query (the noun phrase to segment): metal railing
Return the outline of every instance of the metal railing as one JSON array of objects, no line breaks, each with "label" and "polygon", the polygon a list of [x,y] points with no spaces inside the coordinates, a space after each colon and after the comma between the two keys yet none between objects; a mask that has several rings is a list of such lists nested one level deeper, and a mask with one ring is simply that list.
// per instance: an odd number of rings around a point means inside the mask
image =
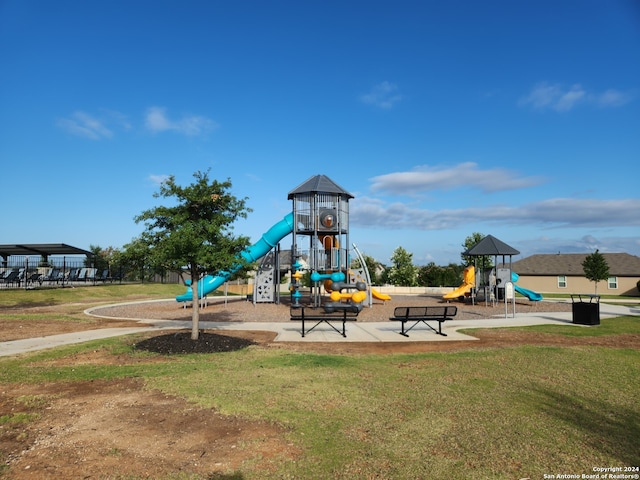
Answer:
[{"label": "metal railing", "polygon": [[45,262],[37,257],[29,257],[13,256],[4,261],[0,262],[0,289],[22,288],[26,289],[43,288],[51,288],[82,285],[95,285],[125,281],[134,282],[147,281],[164,283],[170,277],[175,283],[179,282],[178,274],[161,276],[150,273],[148,269],[134,269],[126,265],[115,265],[93,264],[83,257],[51,257]]}]

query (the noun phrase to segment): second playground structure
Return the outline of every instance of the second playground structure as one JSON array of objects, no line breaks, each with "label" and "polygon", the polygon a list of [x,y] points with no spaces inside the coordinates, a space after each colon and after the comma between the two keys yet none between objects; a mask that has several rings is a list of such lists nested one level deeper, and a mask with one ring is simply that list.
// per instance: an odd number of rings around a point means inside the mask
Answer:
[{"label": "second playground structure", "polygon": [[[463,283],[453,291],[443,295],[442,299],[449,300],[456,299],[473,294],[472,290],[479,287],[476,285],[475,266],[467,266],[463,272]],[[515,291],[531,301],[539,301],[543,299],[543,296],[539,293],[524,288],[516,284],[520,276],[515,272],[511,272],[511,281],[514,285]],[[493,290],[494,298],[502,298],[495,292],[497,285],[491,282],[488,287]],[[492,269],[490,278],[495,280],[495,269]]]},{"label": "second playground structure", "polygon": [[[544,298],[541,294],[524,288],[516,284],[519,278],[518,274],[511,270],[511,257],[520,253],[519,251],[496,238],[489,234],[462,254],[472,259],[476,265],[470,265],[465,268],[463,274],[463,282],[458,288],[442,296],[446,300],[471,298],[474,302],[479,297],[486,301],[504,298],[505,288],[508,283],[512,283],[514,291],[532,301],[539,301]],[[482,257],[493,257],[495,267],[479,271],[476,266],[479,262],[480,266],[486,263]],[[500,256],[502,261],[498,262]]]}]

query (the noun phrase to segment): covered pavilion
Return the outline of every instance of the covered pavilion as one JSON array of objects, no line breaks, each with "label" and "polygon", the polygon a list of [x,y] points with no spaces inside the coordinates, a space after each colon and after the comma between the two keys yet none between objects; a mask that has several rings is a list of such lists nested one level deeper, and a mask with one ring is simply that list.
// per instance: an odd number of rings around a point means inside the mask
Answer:
[{"label": "covered pavilion", "polygon": [[53,255],[65,256],[66,255],[85,255],[90,261],[94,254],[90,251],[75,247],[62,243],[44,243],[42,244],[6,244],[0,245],[0,257],[2,257],[2,266],[6,268],[9,257],[18,256],[22,257],[40,255],[44,261],[48,261],[49,257]]}]

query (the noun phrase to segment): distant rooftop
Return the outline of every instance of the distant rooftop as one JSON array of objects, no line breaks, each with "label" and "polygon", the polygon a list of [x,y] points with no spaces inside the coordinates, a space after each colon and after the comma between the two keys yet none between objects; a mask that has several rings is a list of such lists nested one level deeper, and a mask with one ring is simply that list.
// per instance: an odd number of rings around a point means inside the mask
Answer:
[{"label": "distant rooftop", "polygon": [[[522,275],[553,275],[584,276],[584,269],[582,265],[589,253],[569,254],[559,254],[536,254],[513,263],[513,270]],[[625,253],[603,253],[602,255],[607,263],[610,275],[615,276],[629,276],[633,277],[640,276],[640,257],[635,256]]]}]

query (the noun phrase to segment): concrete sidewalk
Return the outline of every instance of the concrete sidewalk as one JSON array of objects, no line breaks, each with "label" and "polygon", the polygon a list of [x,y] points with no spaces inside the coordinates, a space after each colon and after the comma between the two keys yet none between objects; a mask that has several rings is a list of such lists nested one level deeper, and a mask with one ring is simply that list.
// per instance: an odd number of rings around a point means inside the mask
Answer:
[{"label": "concrete sidewalk", "polygon": [[[447,336],[439,336],[421,323],[409,332],[409,338],[399,334],[400,326],[398,322],[347,322],[345,338],[323,322],[302,338],[300,323],[291,321],[274,323],[252,322],[201,322],[200,327],[207,330],[228,331],[249,330],[277,332],[276,342],[304,342],[308,343],[323,342],[345,343],[354,342],[414,342],[437,341],[475,341],[475,337],[459,333],[458,330],[473,328],[492,328],[551,324],[572,325],[572,312],[549,313],[545,312],[538,314],[517,314],[514,316],[500,316],[484,319],[462,320],[453,320],[443,323],[443,331]],[[140,327],[100,329],[4,342],[0,342],[0,356],[9,356],[95,340],[137,333],[191,328],[191,321],[157,320],[140,320]],[[629,307],[600,303],[600,318],[607,318],[626,315],[640,315],[640,306]],[[335,324],[341,328],[341,323],[337,322]],[[308,328],[314,324],[309,322]],[[577,329],[583,327],[576,324]]]}]

